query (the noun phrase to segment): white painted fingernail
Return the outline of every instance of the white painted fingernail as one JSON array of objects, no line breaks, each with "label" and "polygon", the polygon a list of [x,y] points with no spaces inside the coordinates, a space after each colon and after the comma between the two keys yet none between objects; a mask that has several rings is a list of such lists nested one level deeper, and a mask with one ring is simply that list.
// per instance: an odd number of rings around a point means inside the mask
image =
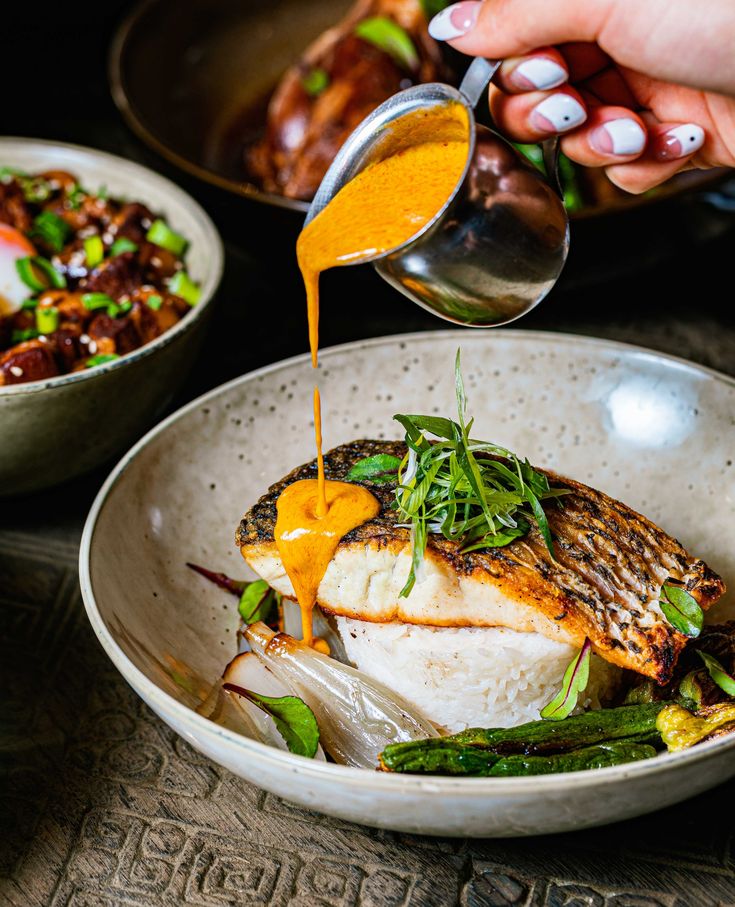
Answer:
[{"label": "white painted fingernail", "polygon": [[481,3],[477,0],[462,0],[464,1],[452,4],[434,16],[429,24],[428,30],[431,37],[439,41],[446,41],[455,39],[463,36],[473,28],[477,20]]},{"label": "white painted fingernail", "polygon": [[705,132],[701,127],[695,124],[683,124],[669,130],[656,138],[655,156],[661,160],[675,160],[693,153],[701,148],[705,140]]},{"label": "white painted fingernail", "polygon": [[620,118],[606,122],[591,132],[589,140],[593,149],[601,153],[627,156],[640,154],[645,148],[647,137],[646,132],[636,120],[631,118]]},{"label": "white painted fingernail", "polygon": [[557,87],[567,81],[568,75],[565,69],[557,63],[547,58],[536,57],[524,61],[517,66],[511,74],[510,79],[517,87],[523,90],[547,90]]},{"label": "white painted fingernail", "polygon": [[578,126],[586,120],[586,112],[583,106],[573,97],[564,93],[556,93],[544,99],[532,110],[530,118],[532,124],[538,131],[546,133],[565,132]]}]

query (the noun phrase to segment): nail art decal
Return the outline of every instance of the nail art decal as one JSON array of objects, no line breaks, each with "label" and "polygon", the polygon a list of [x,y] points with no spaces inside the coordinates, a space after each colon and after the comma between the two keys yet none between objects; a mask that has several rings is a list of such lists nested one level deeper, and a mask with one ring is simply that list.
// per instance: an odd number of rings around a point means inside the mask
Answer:
[{"label": "nail art decal", "polygon": [[428,28],[430,36],[436,40],[447,41],[463,36],[473,28],[477,20],[480,4],[477,0],[465,0],[461,2],[452,4],[433,17]]},{"label": "nail art decal", "polygon": [[637,121],[631,118],[621,118],[614,120],[608,121],[600,126],[591,133],[590,140],[592,147],[600,153],[624,156],[639,154],[644,150],[647,138],[645,131]]},{"label": "nail art decal", "polygon": [[567,81],[568,74],[565,69],[555,62],[547,58],[535,57],[520,63],[513,71],[510,78],[522,90],[547,90],[557,87]]},{"label": "nail art decal", "polygon": [[657,143],[656,156],[661,160],[675,160],[693,153],[701,148],[705,139],[705,132],[701,127],[695,124],[685,124],[670,129],[658,138]]},{"label": "nail art decal", "polygon": [[586,120],[586,112],[580,103],[570,95],[562,93],[557,93],[546,98],[535,107],[531,114],[531,123],[540,131],[549,133],[560,132],[565,132],[578,126]]}]

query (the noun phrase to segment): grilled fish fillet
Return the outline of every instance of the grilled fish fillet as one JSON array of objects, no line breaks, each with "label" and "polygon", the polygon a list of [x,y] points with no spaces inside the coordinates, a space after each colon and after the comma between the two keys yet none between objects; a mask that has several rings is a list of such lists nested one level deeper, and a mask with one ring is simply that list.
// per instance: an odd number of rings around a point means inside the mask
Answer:
[{"label": "grilled fish fillet", "polygon": [[[537,528],[505,547],[463,554],[458,543],[430,534],[425,560],[425,570],[407,599],[399,596],[411,566],[409,530],[398,525],[398,514],[389,508],[395,497],[393,485],[366,485],[383,505],[379,516],[344,536],[319,588],[318,601],[323,611],[372,622],[398,621],[438,627],[497,626],[535,633],[581,646],[588,636],[596,652],[608,661],[664,683],[668,681],[687,638],[665,622],[658,604],[661,586],[670,577],[681,582],[705,610],[724,594],[724,582],[704,562],[693,557],[678,542],[631,508],[583,484],[546,472],[552,484],[572,492],[545,509],[555,543],[556,561],[551,557]],[[283,488],[297,480],[316,477],[316,460],[298,468],[272,487],[241,520],[235,538],[247,563],[280,594],[293,598],[293,590],[275,545],[276,502]],[[334,449],[324,456],[328,479],[343,480],[356,460],[381,453],[403,456],[407,450],[401,442],[361,440]]]}]

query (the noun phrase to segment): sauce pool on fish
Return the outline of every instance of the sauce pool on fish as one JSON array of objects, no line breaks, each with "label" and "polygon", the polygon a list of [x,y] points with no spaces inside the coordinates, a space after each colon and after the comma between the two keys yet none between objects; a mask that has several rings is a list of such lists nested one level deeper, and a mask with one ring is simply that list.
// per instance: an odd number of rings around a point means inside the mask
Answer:
[{"label": "sauce pool on fish", "polygon": [[[318,367],[319,277],[326,269],[367,261],[408,242],[432,220],[450,198],[465,169],[469,152],[464,110],[457,104],[457,134],[440,141],[432,140],[432,113],[410,118],[393,126],[405,145],[393,155],[370,165],[342,188],[332,200],[303,230],[297,242],[297,258],[306,289],[310,347],[313,367]],[[321,403],[318,385],[314,390],[313,406],[317,457],[317,480],[302,480],[286,488],[277,501],[276,543],[301,610],[304,641],[313,645],[312,617],[319,586],[342,536],[378,515],[381,506],[375,497],[361,485],[325,480],[321,432]],[[446,109],[439,114],[446,123]]]}]

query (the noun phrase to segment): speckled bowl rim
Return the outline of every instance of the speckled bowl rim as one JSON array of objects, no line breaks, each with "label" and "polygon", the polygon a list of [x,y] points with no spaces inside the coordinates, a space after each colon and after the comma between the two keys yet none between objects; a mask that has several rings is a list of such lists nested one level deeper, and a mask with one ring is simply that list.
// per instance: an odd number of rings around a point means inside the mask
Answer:
[{"label": "speckled bowl rim", "polygon": [[48,379],[0,387],[0,397],[28,394],[34,394],[96,378],[154,354],[191,328],[203,315],[206,308],[210,304],[221,281],[224,268],[224,249],[220,235],[211,219],[204,209],[195,199],[169,179],[134,161],[87,146],[51,140],[10,136],[0,136],[0,165],[5,146],[12,143],[47,148],[58,148],[94,156],[120,169],[137,174],[145,180],[159,185],[161,191],[174,198],[199,221],[205,235],[206,253],[210,268],[208,276],[201,286],[201,298],[176,325],[152,341],[111,362],[100,365],[88,370],[61,375]]},{"label": "speckled bowl rim", "polygon": [[[213,723],[163,691],[130,661],[113,637],[99,611],[92,586],[90,566],[96,524],[110,494],[139,453],[174,423],[233,387],[268,375],[286,366],[307,364],[310,354],[301,354],[252,371],[217,387],[184,406],[162,421],[133,446],[112,471],[95,499],[85,524],[80,547],[79,566],[81,590],[86,612],[94,631],[109,657],[128,682],[156,709],[186,726],[193,739],[208,738],[214,742],[218,740],[239,751],[243,758],[253,757],[269,762],[275,767],[310,778],[328,779],[376,792],[418,794],[434,797],[452,796],[468,798],[539,794],[614,784],[644,775],[657,775],[669,769],[707,760],[735,748],[735,734],[716,739],[677,753],[665,753],[648,760],[584,771],[523,778],[460,778],[391,774],[311,760],[250,739]],[[610,350],[652,361],[664,362],[679,369],[735,387],[735,378],[684,359],[631,344],[579,335],[541,331],[498,329],[492,333],[522,344],[526,341],[550,342],[557,348],[561,345]],[[378,347],[387,343],[407,342],[414,345],[441,339],[460,341],[467,333],[461,329],[392,335],[339,345],[320,351],[320,360],[326,364],[335,355]]]}]

